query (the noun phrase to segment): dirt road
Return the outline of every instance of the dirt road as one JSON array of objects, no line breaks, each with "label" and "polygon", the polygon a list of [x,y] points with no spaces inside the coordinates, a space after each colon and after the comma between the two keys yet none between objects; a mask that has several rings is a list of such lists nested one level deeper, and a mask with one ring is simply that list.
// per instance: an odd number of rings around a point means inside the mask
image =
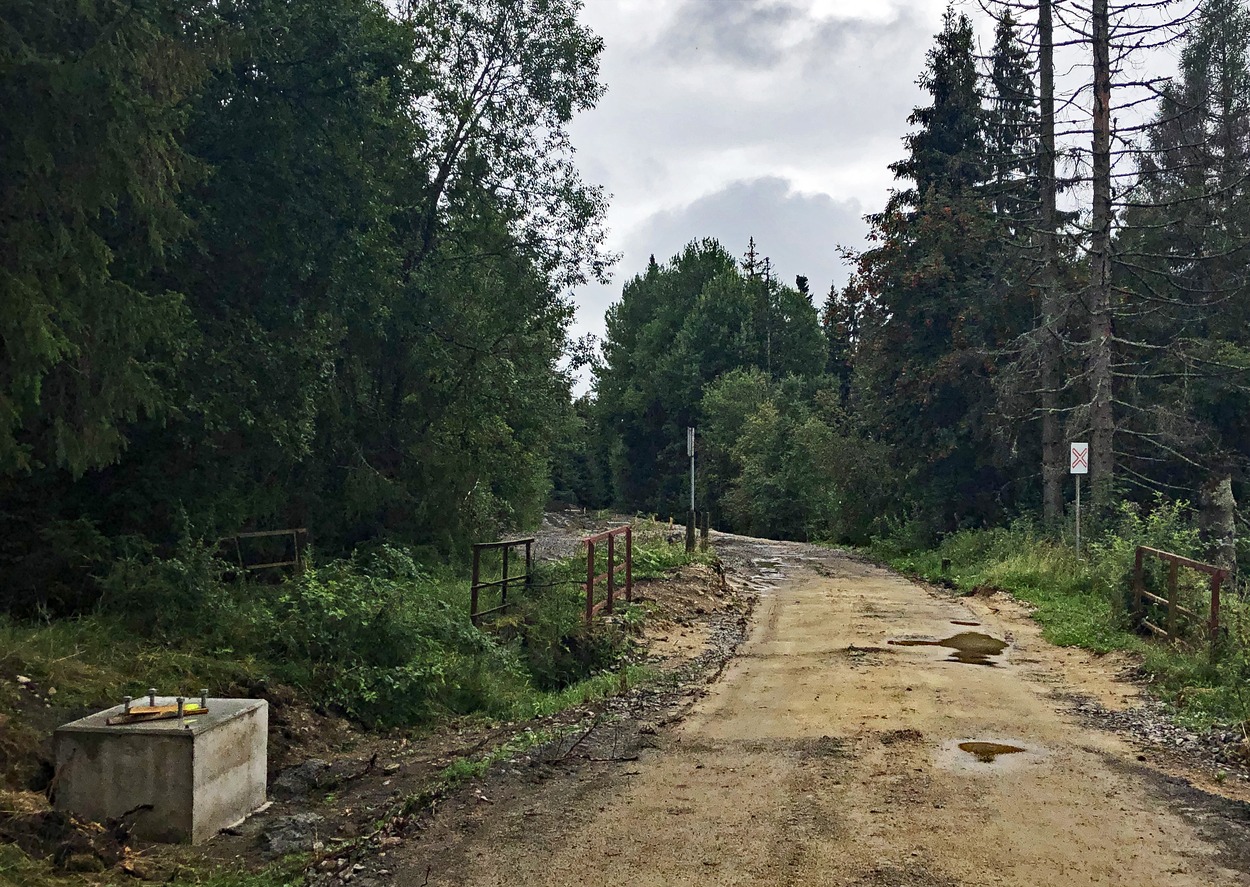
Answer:
[{"label": "dirt road", "polygon": [[[726,553],[756,566],[766,579],[749,638],[721,677],[677,725],[662,729],[636,759],[533,784],[520,780],[496,788],[465,816],[434,825],[422,839],[395,849],[385,871],[390,883],[444,885],[908,885],[912,887],[959,885],[1167,885],[1177,887],[1249,884],[1244,805],[1214,797],[1159,772],[1123,739],[1081,723],[1063,694],[1075,688],[1111,704],[1123,704],[1134,692],[1095,667],[1073,670],[1075,654],[1050,647],[1016,607],[936,596],[886,571],[819,548],[728,539]],[[1004,650],[980,637],[965,637],[973,650],[893,641],[947,639],[963,632],[1009,642]],[[987,747],[959,747],[973,741],[1018,748],[988,761]]]}]

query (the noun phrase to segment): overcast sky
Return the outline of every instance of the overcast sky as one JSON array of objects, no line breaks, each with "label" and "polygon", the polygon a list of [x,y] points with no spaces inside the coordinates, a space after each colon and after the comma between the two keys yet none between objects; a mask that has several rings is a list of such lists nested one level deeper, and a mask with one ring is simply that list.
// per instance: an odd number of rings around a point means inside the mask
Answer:
[{"label": "overcast sky", "polygon": [[[833,283],[841,287],[848,274],[837,247],[862,248],[868,228],[862,216],[882,209],[894,182],[887,165],[902,157],[910,112],[928,100],[916,84],[948,0],[585,0],[583,20],[605,39],[601,76],[609,91],[598,107],[575,120],[572,131],[582,173],[611,193],[609,248],[622,254],[610,286],[587,286],[575,293],[578,311],[572,334],[603,336],[605,309],[619,298],[624,282],[644,270],[650,254],[663,264],[695,238],[714,237],[740,257],[754,235],[760,254],[770,257],[779,279],[792,284],[796,275],[806,275],[819,304]],[[1079,96],[1060,118],[1061,142],[1087,146],[1089,65],[1085,46],[1058,50],[1058,91]],[[1129,81],[1173,74],[1179,43],[1131,56]],[[1152,113],[1138,96],[1116,89],[1112,109],[1118,126],[1126,127]],[[955,8],[972,16],[982,52],[988,53],[993,27],[976,0],[955,0]],[[1172,18],[1195,3],[1173,0],[1175,8],[1116,15],[1113,42],[1119,26]]]},{"label": "overcast sky", "polygon": [[601,73],[609,91],[598,107],[574,121],[573,136],[583,174],[611,192],[610,248],[623,254],[610,286],[579,290],[575,335],[602,334],[604,311],[619,296],[624,282],[644,269],[650,253],[663,263],[696,237],[715,237],[740,256],[752,235],[783,281],[807,275],[818,298],[847,276],[836,247],[861,245],[866,229],[862,215],[882,209],[892,179],[886,165],[902,156],[907,114],[923,99],[915,84],[945,7],[945,0],[587,0],[583,20],[606,40]]}]

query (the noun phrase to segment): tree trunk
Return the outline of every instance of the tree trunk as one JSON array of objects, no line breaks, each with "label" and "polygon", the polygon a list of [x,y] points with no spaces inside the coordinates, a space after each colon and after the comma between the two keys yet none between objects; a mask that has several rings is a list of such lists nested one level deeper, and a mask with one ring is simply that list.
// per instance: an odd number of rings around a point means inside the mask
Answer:
[{"label": "tree trunk", "polygon": [[1060,277],[1057,270],[1058,251],[1056,241],[1057,220],[1053,46],[1053,30],[1051,0],[1039,0],[1040,131],[1039,183],[1041,210],[1040,224],[1041,286],[1040,301],[1041,321],[1041,403],[1043,491],[1043,520],[1050,528],[1061,523],[1063,512],[1063,487],[1066,468],[1059,409],[1060,351],[1060,302],[1058,289]]},{"label": "tree trunk", "polygon": [[1088,300],[1089,319],[1087,372],[1090,386],[1090,472],[1094,513],[1107,507],[1112,496],[1115,462],[1114,441],[1113,360],[1111,263],[1111,233],[1110,68],[1108,0],[1092,0],[1094,89],[1092,166],[1093,201],[1089,260],[1091,276]]}]

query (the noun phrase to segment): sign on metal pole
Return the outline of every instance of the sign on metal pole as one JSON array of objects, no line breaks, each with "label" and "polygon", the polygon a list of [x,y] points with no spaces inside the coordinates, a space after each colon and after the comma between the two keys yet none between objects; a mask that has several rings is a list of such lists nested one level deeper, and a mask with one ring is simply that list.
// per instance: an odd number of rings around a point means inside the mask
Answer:
[{"label": "sign on metal pole", "polygon": [[1070,473],[1076,476],[1075,534],[1076,550],[1079,557],[1081,544],[1081,476],[1089,473],[1089,444],[1085,442],[1072,442],[1070,446]]},{"label": "sign on metal pole", "polygon": [[687,427],[687,455],[693,457],[695,452],[695,431],[694,427]]},{"label": "sign on metal pole", "polygon": [[1089,444],[1085,442],[1073,442],[1070,446],[1070,473],[1076,475],[1085,474],[1089,474]]}]

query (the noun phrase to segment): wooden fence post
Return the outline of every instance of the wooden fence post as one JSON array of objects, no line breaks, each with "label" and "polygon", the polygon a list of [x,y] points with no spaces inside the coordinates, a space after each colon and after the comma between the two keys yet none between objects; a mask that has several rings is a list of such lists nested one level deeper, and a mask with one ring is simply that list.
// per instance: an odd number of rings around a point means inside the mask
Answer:
[{"label": "wooden fence post", "polygon": [[615,535],[610,533],[607,538],[607,591],[606,604],[604,610],[606,613],[611,614],[613,610],[615,585],[615,550],[614,543]]},{"label": "wooden fence post", "polygon": [[632,527],[627,526],[625,532],[625,542],[626,546],[625,563],[625,597],[627,602],[632,602]]}]

